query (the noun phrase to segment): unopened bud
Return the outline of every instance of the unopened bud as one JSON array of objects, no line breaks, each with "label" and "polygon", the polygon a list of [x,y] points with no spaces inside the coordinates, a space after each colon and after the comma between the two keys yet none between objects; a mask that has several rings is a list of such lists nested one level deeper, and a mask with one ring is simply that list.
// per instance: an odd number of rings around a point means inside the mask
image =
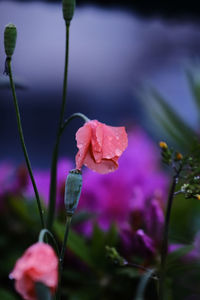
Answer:
[{"label": "unopened bud", "polygon": [[162,141],[160,141],[159,144],[160,148],[163,149],[167,149],[168,147],[166,143]]},{"label": "unopened bud", "polygon": [[73,215],[78,205],[79,200],[81,192],[82,186],[82,176],[81,171],[80,171],[76,169],[70,171],[66,181],[65,188],[65,196],[64,198],[66,210],[68,215]]},{"label": "unopened bud", "polygon": [[176,157],[175,157],[177,161],[182,160],[183,159],[183,155],[179,152],[177,152],[176,155]]},{"label": "unopened bud", "polygon": [[72,20],[74,14],[75,6],[75,2],[76,4],[75,0],[63,0],[62,3],[63,13],[63,17],[68,24],[70,24],[71,19]]},{"label": "unopened bud", "polygon": [[13,24],[9,24],[5,27],[4,36],[4,45],[6,54],[8,58],[11,58],[14,52],[16,44],[17,34],[17,30],[15,25]]}]

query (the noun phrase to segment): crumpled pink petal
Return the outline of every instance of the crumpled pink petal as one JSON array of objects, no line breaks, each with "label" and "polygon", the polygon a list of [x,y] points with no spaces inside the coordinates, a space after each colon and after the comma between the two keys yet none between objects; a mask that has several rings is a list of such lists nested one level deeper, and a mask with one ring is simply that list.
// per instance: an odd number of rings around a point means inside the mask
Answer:
[{"label": "crumpled pink petal", "polygon": [[82,127],[77,131],[76,138],[77,142],[77,146],[79,150],[76,156],[76,168],[81,169],[83,165],[99,173],[104,174],[115,171],[118,167],[118,160],[121,155],[128,145],[128,141],[127,134],[124,127],[114,127],[101,123],[96,120],[93,120],[88,122]]},{"label": "crumpled pink petal", "polygon": [[10,278],[15,279],[15,287],[17,291],[21,294],[24,299],[29,300],[37,300],[35,292],[35,283],[40,282],[50,288],[52,293],[54,293],[56,289],[58,282],[58,259],[52,247],[47,244],[39,242],[35,244],[28,248],[20,259],[18,259],[13,270],[10,275]]},{"label": "crumpled pink petal", "polygon": [[76,134],[77,146],[79,150],[76,156],[76,167],[77,169],[81,169],[82,165],[84,164],[84,160],[89,148],[90,143],[91,139],[92,132],[91,127],[89,123],[85,123],[83,127],[79,128],[79,129]]}]

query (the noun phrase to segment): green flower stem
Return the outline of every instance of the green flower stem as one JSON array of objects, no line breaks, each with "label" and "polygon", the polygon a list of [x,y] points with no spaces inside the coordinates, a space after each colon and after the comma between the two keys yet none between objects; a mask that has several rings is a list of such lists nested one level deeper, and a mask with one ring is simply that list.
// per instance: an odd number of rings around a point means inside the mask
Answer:
[{"label": "green flower stem", "polygon": [[153,276],[155,272],[155,270],[153,269],[149,269],[144,275],[139,283],[137,290],[136,295],[134,299],[137,300],[143,300],[144,298],[144,296],[145,290],[147,286],[150,279],[154,277]]},{"label": "green flower stem", "polygon": [[[56,197],[56,188],[57,166],[58,152],[59,148],[60,138],[64,130],[69,123],[74,119],[78,117],[82,119],[86,122],[90,121],[89,120],[84,114],[80,113],[73,113],[69,118],[64,121],[61,127],[58,135],[57,138],[53,154],[53,158],[51,170],[51,182],[52,184],[50,186],[50,195],[54,193],[55,193],[54,197]],[[53,212],[53,206],[55,210],[55,203],[50,201],[50,204],[52,204],[48,207],[50,208],[49,217],[49,223],[47,220],[47,227],[51,224],[50,221],[53,217],[54,213]],[[51,215],[50,213],[51,211]]]},{"label": "green flower stem", "polygon": [[64,116],[66,104],[67,87],[68,71],[69,50],[69,30],[70,24],[66,24],[66,38],[65,59],[65,64],[64,75],[63,88],[62,103],[61,107],[59,123],[56,141],[52,157],[51,170],[50,194],[47,220],[47,227],[50,231],[51,229],[53,224],[55,212],[56,196],[57,182],[57,165],[59,148],[61,133],[62,124],[64,120]]},{"label": "green flower stem", "polygon": [[17,98],[16,94],[15,87],[12,75],[11,63],[11,59],[7,58],[6,62],[8,70],[8,73],[10,81],[15,109],[17,121],[18,129],[21,143],[25,159],[28,170],[31,180],[35,194],[36,199],[39,212],[41,221],[42,228],[45,228],[45,225],[43,213],[40,200],[39,195],[35,181],[32,170],[31,164],[29,159],[28,154],[25,143],[22,127],[20,113]]},{"label": "green flower stem", "polygon": [[72,114],[69,118],[65,120],[61,128],[61,135],[67,125],[69,124],[69,122],[75,118],[79,117],[85,121],[85,122],[89,122],[90,121],[84,114],[80,113],[76,113]]},{"label": "green flower stem", "polygon": [[[144,266],[133,263],[129,263],[129,262],[126,264],[124,265],[126,266],[135,268],[139,270],[144,270],[142,271],[148,272],[152,271],[152,269],[146,268]],[[155,270],[154,271],[152,274],[152,277],[153,279],[158,280],[157,274]]]},{"label": "green flower stem", "polygon": [[169,194],[167,205],[167,209],[166,212],[164,225],[163,240],[161,250],[161,259],[160,272],[159,285],[158,292],[159,296],[159,300],[163,300],[164,298],[164,287],[165,277],[166,261],[168,250],[168,240],[169,228],[170,218],[173,201],[175,194],[176,184],[177,186],[180,170],[181,172],[181,167],[173,177],[171,188]]},{"label": "green flower stem", "polygon": [[58,300],[62,299],[61,298],[61,287],[62,275],[63,271],[64,257],[66,249],[68,236],[69,232],[70,225],[71,223],[72,215],[67,215],[66,220],[66,224],[64,238],[60,255],[59,263],[60,261],[59,268],[59,282],[58,286],[57,295]]},{"label": "green flower stem", "polygon": [[51,238],[55,246],[56,251],[58,256],[59,256],[59,249],[56,239],[55,239],[53,234],[48,230],[46,229],[42,229],[40,232],[38,240],[40,242],[44,242],[45,235],[48,234]]}]

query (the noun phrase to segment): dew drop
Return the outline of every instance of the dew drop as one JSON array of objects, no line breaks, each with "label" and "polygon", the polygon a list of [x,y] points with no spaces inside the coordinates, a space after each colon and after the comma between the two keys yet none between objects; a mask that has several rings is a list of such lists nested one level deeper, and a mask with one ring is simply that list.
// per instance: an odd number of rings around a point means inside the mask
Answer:
[{"label": "dew drop", "polygon": [[115,153],[116,153],[117,156],[120,156],[122,152],[121,151],[120,149],[116,149]]}]

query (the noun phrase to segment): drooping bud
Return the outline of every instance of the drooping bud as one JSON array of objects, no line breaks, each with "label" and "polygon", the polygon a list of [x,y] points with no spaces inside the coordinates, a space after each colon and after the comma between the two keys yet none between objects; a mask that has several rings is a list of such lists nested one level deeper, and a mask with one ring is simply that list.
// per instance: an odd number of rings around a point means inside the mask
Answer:
[{"label": "drooping bud", "polygon": [[66,181],[65,188],[65,196],[64,198],[66,211],[68,215],[73,215],[78,205],[79,200],[81,192],[82,186],[82,174],[80,170],[75,169],[70,171]]},{"label": "drooping bud", "polygon": [[6,54],[8,58],[11,58],[14,52],[16,44],[17,34],[17,30],[15,25],[13,24],[9,24],[5,27],[4,36],[4,45]]},{"label": "drooping bud", "polygon": [[68,25],[69,23],[70,25],[70,21],[72,20],[74,14],[75,6],[76,1],[74,0],[63,0],[62,3],[63,13],[63,17]]}]

